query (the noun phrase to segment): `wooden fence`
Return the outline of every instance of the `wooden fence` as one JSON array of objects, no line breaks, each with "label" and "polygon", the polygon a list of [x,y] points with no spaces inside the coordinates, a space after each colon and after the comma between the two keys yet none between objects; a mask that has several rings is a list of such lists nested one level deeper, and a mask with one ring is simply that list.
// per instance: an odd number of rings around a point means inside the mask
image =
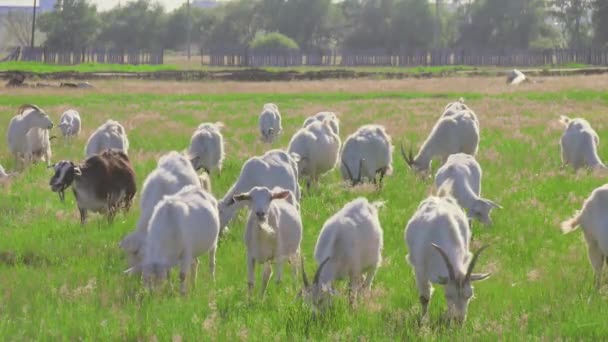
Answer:
[{"label": "wooden fence", "polygon": [[57,50],[45,47],[24,47],[20,49],[20,56],[15,60],[28,61],[34,61],[52,64],[65,64],[96,63],[119,64],[131,64],[135,65],[144,64],[163,64],[164,58],[164,50],[155,51],[131,50],[105,49],[101,48],[91,49],[84,49],[69,51]]},{"label": "wooden fence", "polygon": [[201,51],[203,64],[208,63],[213,66],[239,66],[256,67],[265,66],[278,67],[309,66],[387,66],[400,67],[461,65],[476,66],[502,66],[525,67],[549,65],[584,64],[598,66],[608,66],[608,49],[558,49],[536,50],[500,49],[466,49],[462,48],[448,49],[401,49],[395,52],[389,52],[379,49],[305,52],[307,51],[252,51],[246,48],[215,48]]}]

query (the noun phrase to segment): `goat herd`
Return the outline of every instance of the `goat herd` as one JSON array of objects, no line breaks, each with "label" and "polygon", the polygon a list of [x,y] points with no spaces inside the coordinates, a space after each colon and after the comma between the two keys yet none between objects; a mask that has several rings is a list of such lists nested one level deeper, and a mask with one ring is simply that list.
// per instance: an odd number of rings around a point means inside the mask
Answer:
[{"label": "goat herd", "polygon": [[[140,214],[136,228],[119,243],[127,255],[130,268],[125,272],[142,276],[146,287],[154,287],[167,278],[169,270],[177,264],[180,268],[180,291],[185,292],[188,272],[195,281],[199,255],[208,253],[211,277],[215,272],[215,255],[218,239],[241,207],[248,206],[250,210],[244,237],[247,252],[248,284],[250,295],[253,291],[255,264],[263,264],[262,289],[264,293],[274,268],[277,280],[281,281],[283,262],[298,263],[303,226],[300,211],[301,192],[298,179],[305,178],[307,189],[317,184],[320,176],[329,172],[339,165],[342,178],[353,185],[371,181],[380,191],[384,176],[392,174],[392,142],[382,125],[363,125],[342,143],[339,136],[339,120],[333,112],[321,112],[307,119],[291,140],[287,150],[273,149],[260,156],[249,158],[242,167],[239,177],[222,199],[218,200],[211,194],[210,174],[221,171],[224,152],[221,122],[200,124],[192,136],[189,148],[182,153],[171,151],[160,158],[155,169],[145,179],[140,196]],[[489,273],[473,273],[483,247],[473,254],[469,250],[472,219],[490,226],[490,211],[501,206],[480,196],[482,171],[474,156],[478,152],[480,124],[476,114],[461,100],[448,104],[416,155],[401,146],[401,154],[411,169],[421,176],[428,177],[432,158],[439,157],[442,163],[435,176],[436,193],[423,200],[407,224],[404,237],[409,251],[407,259],[413,268],[422,306],[422,318],[426,316],[433,283],[444,285],[448,319],[464,322],[469,301],[473,294],[472,282],[488,279]],[[136,193],[135,175],[128,154],[129,143],[125,129],[119,122],[109,120],[95,131],[86,143],[84,163],[63,160],[51,165],[50,131],[54,123],[42,109],[34,105],[24,105],[10,122],[8,132],[8,145],[18,167],[23,170],[28,164],[44,161],[55,170],[49,185],[64,201],[64,191],[71,186],[80,212],[81,224],[85,224],[88,211],[104,213],[110,222],[119,209],[128,210]],[[361,197],[350,202],[326,221],[319,234],[314,253],[318,268],[311,283],[302,265],[303,290],[300,294],[316,308],[323,306],[334,292],[330,284],[336,280],[349,277],[351,301],[359,289],[369,289],[382,258],[383,233],[378,217],[379,202],[372,203]],[[569,232],[581,224],[588,245],[590,260],[596,273],[596,286],[600,285],[600,274],[603,263],[608,260],[608,209],[608,185],[594,190],[581,212],[562,224],[563,232]],[[562,117],[560,121],[566,129],[560,141],[563,164],[578,168],[606,168],[597,155],[598,136],[585,119]],[[261,141],[271,144],[282,132],[280,112],[276,104],[265,104],[259,118]],[[59,126],[64,139],[69,140],[81,132],[81,118],[76,110],[68,110],[61,117]],[[17,173],[7,174],[0,165],[0,178],[8,179]]]}]

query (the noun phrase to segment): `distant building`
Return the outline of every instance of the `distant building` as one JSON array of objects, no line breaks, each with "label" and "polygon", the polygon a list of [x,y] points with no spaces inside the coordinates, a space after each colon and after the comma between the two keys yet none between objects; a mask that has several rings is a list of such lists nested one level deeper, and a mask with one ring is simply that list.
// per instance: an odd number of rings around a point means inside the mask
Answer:
[{"label": "distant building", "polygon": [[205,8],[213,8],[217,6],[219,6],[219,4],[217,0],[195,0],[191,3],[194,7]]},{"label": "distant building", "polygon": [[[22,11],[31,12],[32,10],[33,2],[32,0],[30,5],[24,4],[24,1],[8,0],[0,0],[0,14],[5,14],[17,11]],[[37,12],[42,13],[52,11],[57,0],[37,0]]]}]

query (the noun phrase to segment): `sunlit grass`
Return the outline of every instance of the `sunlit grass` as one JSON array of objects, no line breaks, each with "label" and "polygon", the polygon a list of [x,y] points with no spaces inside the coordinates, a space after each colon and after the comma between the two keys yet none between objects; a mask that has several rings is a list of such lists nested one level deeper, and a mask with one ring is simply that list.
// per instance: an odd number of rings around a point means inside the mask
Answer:
[{"label": "sunlit grass", "polygon": [[[325,316],[314,317],[296,298],[302,280],[293,278],[288,265],[281,285],[270,283],[267,297],[247,299],[245,248],[242,238],[246,212],[240,212],[218,249],[215,285],[210,282],[205,256],[201,258],[197,288],[182,297],[177,291],[151,296],[142,291],[140,281],[122,275],[127,263],[117,244],[136,225],[138,206],[111,225],[95,214],[85,227],[80,227],[73,196],[68,193],[65,205],[47,187],[52,173],[41,165],[34,166],[0,189],[0,335],[5,340],[78,339],[129,340],[143,339],[226,340],[403,340],[422,339],[457,340],[602,339],[607,336],[608,286],[596,292],[592,286],[592,274],[580,232],[565,236],[559,232],[559,222],[577,210],[591,190],[605,182],[605,177],[561,170],[557,143],[562,130],[556,122],[564,108],[578,108],[574,114],[586,117],[597,130],[601,141],[608,139],[608,95],[604,92],[572,89],[552,92],[534,91],[488,95],[480,93],[386,92],[353,93],[345,92],[319,92],[296,94],[97,94],[93,92],[4,95],[0,97],[0,136],[6,136],[6,127],[17,107],[25,102],[36,102],[57,121],[62,110],[72,106],[82,113],[84,132],[71,146],[56,140],[52,158],[81,160],[87,135],[109,117],[121,121],[127,129],[132,146],[130,152],[140,186],[160,155],[172,149],[183,150],[200,121],[224,121],[227,158],[222,174],[212,177],[214,194],[220,198],[237,176],[247,156],[261,154],[267,147],[255,140],[258,114],[264,102],[276,102],[282,110],[284,133],[273,147],[284,147],[314,106],[340,112],[342,139],[362,124],[375,122],[385,124],[395,143],[394,171],[381,192],[344,187],[335,171],[323,178],[319,187],[302,198],[304,233],[302,248],[309,274],[315,270],[312,255],[317,236],[325,220],[346,203],[359,196],[388,201],[379,214],[384,233],[383,261],[371,293],[361,296],[352,310],[342,295],[335,299],[334,309]],[[473,250],[488,242],[491,246],[479,261],[478,270],[493,272],[492,278],[477,284],[467,320],[462,328],[445,327],[438,322],[445,305],[442,288],[437,287],[430,304],[431,325],[419,327],[417,323],[420,308],[412,271],[405,261],[404,227],[422,199],[428,194],[431,184],[419,181],[407,170],[397,150],[400,142],[420,144],[447,102],[462,96],[477,113],[482,127],[479,161],[483,168],[482,194],[505,207],[493,213],[493,227],[473,226]],[[0,149],[0,163],[12,171],[13,163],[6,147]],[[347,284],[338,283],[338,288],[344,295]],[[599,153],[606,159],[608,155],[601,144]]]}]

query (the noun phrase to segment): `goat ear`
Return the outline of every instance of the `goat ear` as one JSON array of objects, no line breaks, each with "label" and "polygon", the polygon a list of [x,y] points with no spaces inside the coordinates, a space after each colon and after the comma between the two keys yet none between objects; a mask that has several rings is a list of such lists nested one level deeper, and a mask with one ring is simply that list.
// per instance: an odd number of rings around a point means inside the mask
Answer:
[{"label": "goat ear", "polygon": [[76,166],[75,168],[74,166],[74,172],[75,176],[82,176],[82,172],[80,168],[81,167]]},{"label": "goat ear", "polygon": [[484,273],[478,274],[480,273],[473,273],[470,278],[471,282],[477,281],[481,281],[487,279],[491,276],[491,273]]},{"label": "goat ear", "polygon": [[233,196],[233,200],[237,202],[239,201],[250,200],[251,198],[249,194],[250,193],[240,193],[242,194],[237,194]]},{"label": "goat ear", "polygon": [[286,199],[289,197],[290,193],[290,191],[288,190],[285,190],[281,191],[273,192],[272,197],[272,199]]},{"label": "goat ear", "polygon": [[503,207],[497,203],[494,202],[490,200],[487,200],[489,204],[490,203],[493,207],[500,209],[503,209]]}]

